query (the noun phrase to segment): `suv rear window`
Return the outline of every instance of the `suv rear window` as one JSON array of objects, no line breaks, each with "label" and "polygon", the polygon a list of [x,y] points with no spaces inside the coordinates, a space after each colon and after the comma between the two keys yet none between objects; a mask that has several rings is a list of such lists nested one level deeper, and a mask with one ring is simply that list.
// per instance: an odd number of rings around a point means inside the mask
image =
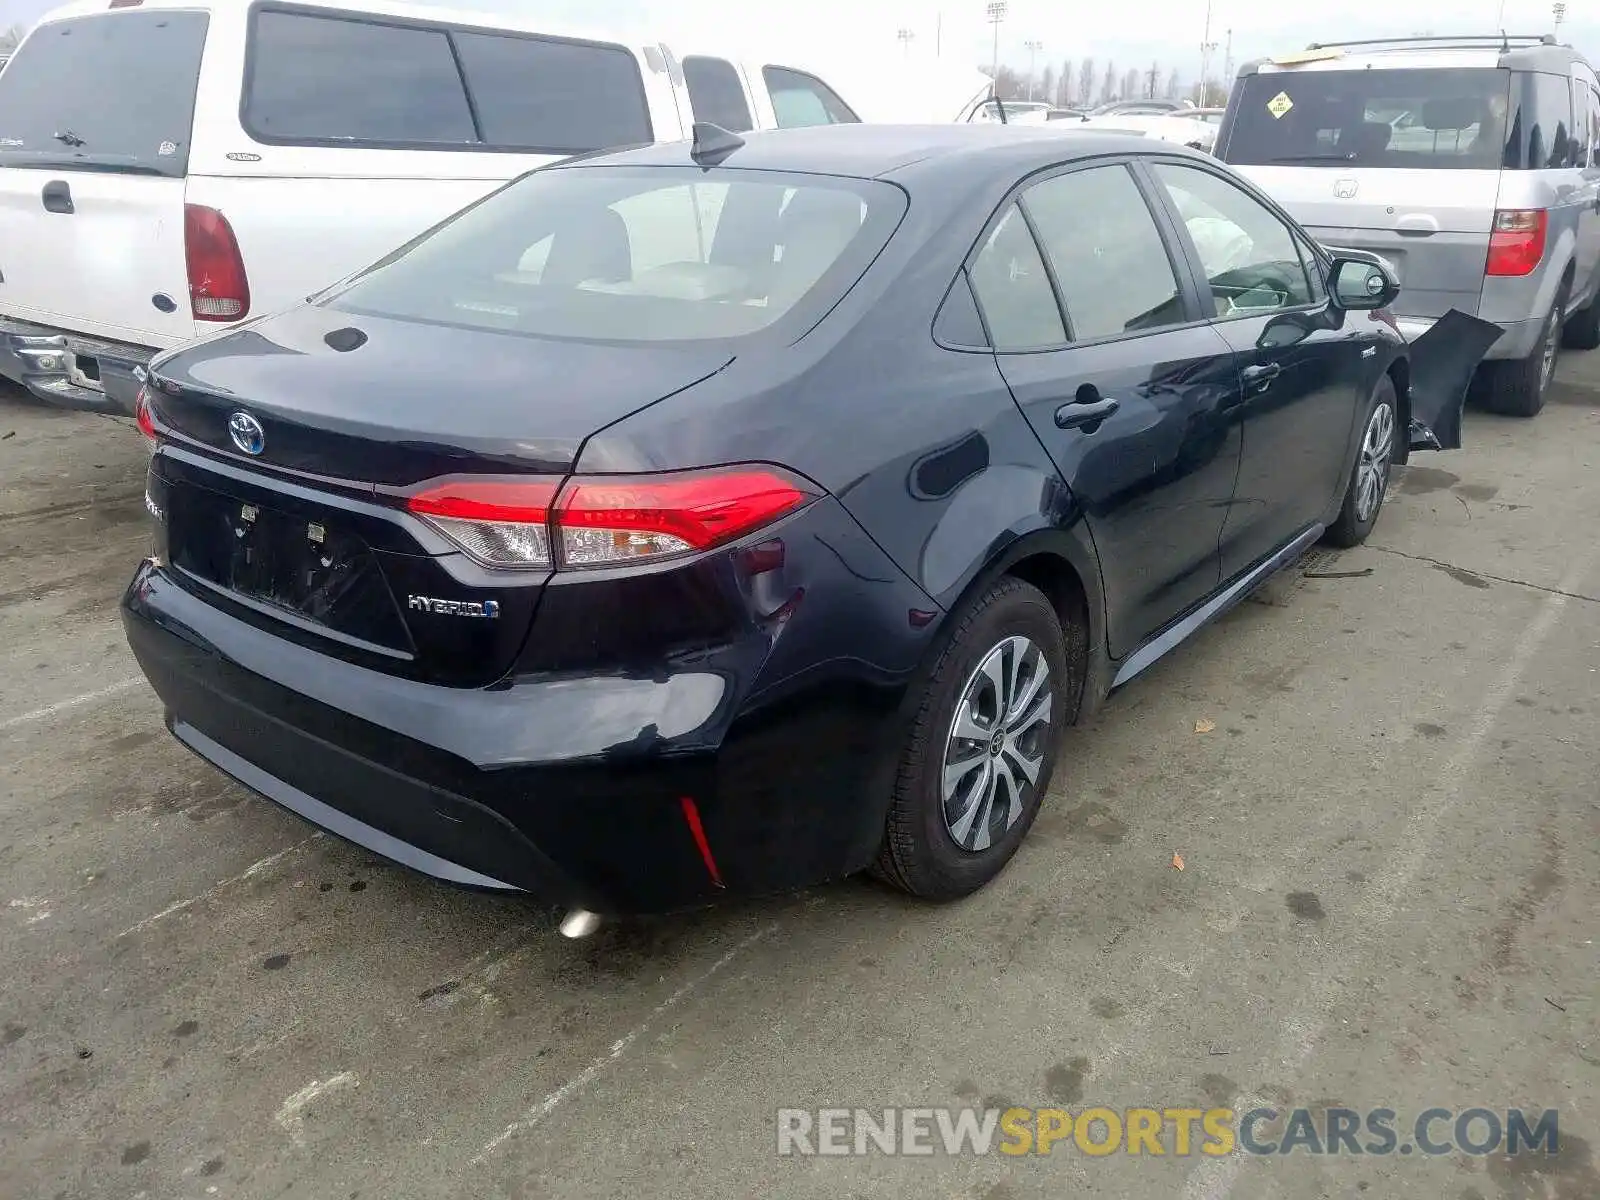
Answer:
[{"label": "suv rear window", "polygon": [[720,169],[594,167],[543,170],[526,175],[385,260],[321,302],[343,311],[460,327],[557,338],[626,343],[736,339],[760,331],[801,307],[819,316],[854,284],[893,232],[906,206],[900,189],[878,181]]},{"label": "suv rear window", "polygon": [[633,55],[619,46],[412,24],[396,24],[272,9],[254,14],[244,116],[247,129],[260,141],[286,143],[509,150],[567,155],[653,140],[641,75]]},{"label": "suv rear window", "polygon": [[1507,153],[1507,113],[1511,73],[1495,68],[1463,69],[1395,69],[1285,71],[1254,74],[1243,80],[1230,104],[1232,123],[1219,157],[1232,164],[1459,169],[1500,169]]},{"label": "suv rear window", "polygon": [[139,172],[181,177],[186,172],[197,83],[209,18],[203,13],[184,11],[154,10],[110,12],[52,22],[37,28],[0,74],[0,165]]}]

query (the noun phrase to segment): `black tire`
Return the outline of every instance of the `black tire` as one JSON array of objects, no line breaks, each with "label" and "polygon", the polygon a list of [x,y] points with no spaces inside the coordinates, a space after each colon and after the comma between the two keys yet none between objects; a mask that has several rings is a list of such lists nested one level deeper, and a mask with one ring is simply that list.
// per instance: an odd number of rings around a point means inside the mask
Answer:
[{"label": "black tire", "polygon": [[[1063,631],[1054,607],[1042,592],[1017,578],[1001,578],[956,619],[931,670],[898,763],[883,844],[873,873],[899,889],[928,900],[951,900],[973,893],[994,878],[1014,855],[1033,822],[1051,779],[1070,710],[1076,704]],[[976,849],[959,846],[947,817],[943,787],[947,751],[952,748],[957,712],[980,665],[1014,638],[1025,639],[1038,649],[1052,693],[1050,715],[1025,731],[1027,753],[1040,752],[1036,780],[1017,789],[1020,813],[1012,820],[1010,794],[1003,785],[994,788],[986,845]],[[994,772],[1023,752],[1009,748],[976,770]],[[976,818],[966,836],[975,843],[982,838]],[[1032,678],[1014,667],[1011,678]],[[961,743],[972,750],[979,742]]]},{"label": "black tire", "polygon": [[1600,347],[1600,296],[1596,296],[1586,305],[1572,314],[1565,323],[1562,343],[1564,347],[1577,350],[1590,350]]},{"label": "black tire", "polygon": [[[1325,533],[1324,540],[1333,546],[1347,548],[1362,544],[1368,537],[1382,511],[1385,490],[1400,438],[1409,434],[1401,429],[1398,402],[1393,380],[1386,374],[1381,378],[1365,410],[1345,493],[1338,517]],[[1368,464],[1368,448],[1380,419],[1379,412],[1385,409],[1388,413],[1389,445],[1387,456],[1375,466],[1379,473],[1375,502],[1362,517],[1363,467]]]},{"label": "black tire", "polygon": [[1568,285],[1563,283],[1553,306],[1542,325],[1534,351],[1527,358],[1512,360],[1492,360],[1483,364],[1480,403],[1485,410],[1502,415],[1530,418],[1542,411],[1550,382],[1553,378],[1562,341],[1559,328],[1564,311]]}]

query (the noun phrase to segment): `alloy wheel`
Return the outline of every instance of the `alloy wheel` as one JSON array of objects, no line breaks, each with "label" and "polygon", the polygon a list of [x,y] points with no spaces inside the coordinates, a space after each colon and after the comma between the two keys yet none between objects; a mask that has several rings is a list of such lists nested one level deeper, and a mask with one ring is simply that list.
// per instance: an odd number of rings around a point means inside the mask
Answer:
[{"label": "alloy wheel", "polygon": [[1552,313],[1541,349],[1540,386],[1541,393],[1548,387],[1552,380],[1558,356],[1564,317],[1563,305],[1558,304]]},{"label": "alloy wheel", "polygon": [[1392,455],[1395,426],[1394,407],[1387,403],[1380,403],[1373,411],[1364,435],[1358,463],[1356,505],[1356,518],[1363,523],[1369,521],[1380,506],[1387,484]]},{"label": "alloy wheel", "polygon": [[1020,820],[1041,773],[1051,728],[1053,689],[1047,662],[1039,647],[1027,637],[1015,636],[1004,639],[984,656],[963,687],[947,739],[942,776],[943,812],[948,832],[959,848],[974,853],[988,849]]}]

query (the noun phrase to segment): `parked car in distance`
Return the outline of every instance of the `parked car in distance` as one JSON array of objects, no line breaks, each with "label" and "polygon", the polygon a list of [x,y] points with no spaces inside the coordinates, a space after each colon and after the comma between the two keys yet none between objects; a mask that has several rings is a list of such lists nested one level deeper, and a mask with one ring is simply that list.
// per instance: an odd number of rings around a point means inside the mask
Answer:
[{"label": "parked car in distance", "polygon": [[1047,112],[1047,121],[1068,120],[1083,120],[1088,114],[1084,110],[1070,107],[1051,107]]},{"label": "parked car in distance", "polygon": [[1209,152],[1215,144],[1217,128],[1191,116],[1187,109],[1159,113],[1120,113],[1092,115],[1083,119],[1082,128],[1102,130],[1170,142]]},{"label": "parked car in distance", "polygon": [[1225,107],[1197,107],[1186,111],[1183,115],[1202,121],[1210,125],[1219,126],[1226,111]]},{"label": "parked car in distance", "polygon": [[0,84],[0,371],[52,403],[132,412],[139,369],[152,352],[296,302],[370,262],[531,167],[607,147],[682,139],[695,119],[737,130],[858,121],[857,103],[907,121],[911,113],[883,96],[917,96],[927,120],[954,121],[988,86],[975,70],[941,74],[942,100],[896,63],[853,76],[861,91],[841,93],[809,64],[786,57],[741,58],[706,45],[628,42],[606,33],[558,28],[536,15],[435,9],[394,0],[266,0],[248,5],[171,0],[82,0],[47,15],[25,38]]},{"label": "parked car in distance", "polygon": [[1051,118],[1052,106],[1042,102],[989,98],[974,106],[968,118],[968,122],[1029,125],[1045,124]]},{"label": "parked car in distance", "polygon": [[1192,102],[1185,100],[1149,98],[1134,98],[1107,102],[1090,110],[1090,116],[1137,115],[1155,115],[1181,113],[1186,113],[1194,108]]},{"label": "parked car in distance", "polygon": [[1424,425],[1449,423],[1475,359],[1470,328],[1426,365],[1379,316],[1395,285],[1379,263],[1329,258],[1270,201],[1208,157],[1146,140],[1052,128],[861,125],[734,135],[705,126],[694,143],[602,155],[530,173],[309,303],[154,359],[138,416],[153,445],[147,485],[157,544],[122,600],[128,639],[180,742],[258,792],[368,849],[449,881],[536,892],[589,913],[664,910],[835,878],[870,867],[917,896],[955,898],[992,879],[1026,835],[1051,779],[1064,729],[1319,538],[1360,543],[1379,517],[1387,475]]},{"label": "parked car in distance", "polygon": [[1542,408],[1562,343],[1581,348],[1600,346],[1600,83],[1584,58],[1552,37],[1439,37],[1322,45],[1278,60],[1246,64],[1239,75],[1217,142],[1217,154],[1270,193],[1324,244],[1378,252],[1395,267],[1403,287],[1395,307],[1403,329],[1413,336],[1453,308],[1495,322],[1503,329],[1478,381],[1484,406],[1511,415],[1532,416]]}]

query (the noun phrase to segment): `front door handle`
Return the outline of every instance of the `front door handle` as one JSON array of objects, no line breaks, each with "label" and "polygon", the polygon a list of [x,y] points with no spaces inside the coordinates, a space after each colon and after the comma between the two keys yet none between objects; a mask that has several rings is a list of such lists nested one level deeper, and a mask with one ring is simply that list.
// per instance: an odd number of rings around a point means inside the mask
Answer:
[{"label": "front door handle", "polygon": [[1273,381],[1281,374],[1281,364],[1272,361],[1272,363],[1253,365],[1242,369],[1241,374],[1247,393],[1258,394],[1267,391]]},{"label": "front door handle", "polygon": [[1120,408],[1120,402],[1116,399],[1102,396],[1096,399],[1063,404],[1055,412],[1054,419],[1056,426],[1061,429],[1071,429],[1096,424],[1113,414]]},{"label": "front door handle", "polygon": [[42,205],[47,212],[72,215],[75,210],[69,186],[65,181],[55,180],[45,184],[41,193]]}]

